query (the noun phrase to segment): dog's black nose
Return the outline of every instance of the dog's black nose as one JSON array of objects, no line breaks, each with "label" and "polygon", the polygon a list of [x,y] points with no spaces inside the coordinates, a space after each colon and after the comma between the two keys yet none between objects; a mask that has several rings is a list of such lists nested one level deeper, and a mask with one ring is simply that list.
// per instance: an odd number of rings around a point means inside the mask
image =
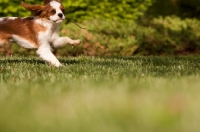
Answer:
[{"label": "dog's black nose", "polygon": [[64,14],[60,13],[57,15],[61,18],[64,16],[62,15]]}]

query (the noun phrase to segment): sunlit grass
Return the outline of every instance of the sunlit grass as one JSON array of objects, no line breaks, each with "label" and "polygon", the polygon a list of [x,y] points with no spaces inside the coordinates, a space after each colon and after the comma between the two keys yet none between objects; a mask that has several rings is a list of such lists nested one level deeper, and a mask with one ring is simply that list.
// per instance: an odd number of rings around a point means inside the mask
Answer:
[{"label": "sunlit grass", "polygon": [[83,56],[75,58],[60,58],[65,67],[57,68],[49,66],[42,61],[35,58],[0,58],[0,131],[5,132],[12,132],[10,131],[20,132],[24,131],[27,132],[134,132],[132,131],[145,132],[147,131],[152,132],[158,131],[175,132],[199,132],[198,124],[200,121],[199,113],[200,107],[199,103],[200,99],[200,57],[133,57],[111,58],[88,57]]}]

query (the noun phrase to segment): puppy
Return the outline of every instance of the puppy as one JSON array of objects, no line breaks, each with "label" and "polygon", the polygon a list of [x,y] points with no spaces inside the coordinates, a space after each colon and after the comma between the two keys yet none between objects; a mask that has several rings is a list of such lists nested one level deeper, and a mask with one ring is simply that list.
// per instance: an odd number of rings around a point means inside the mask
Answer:
[{"label": "puppy", "polygon": [[54,47],[59,47],[63,46],[67,44],[70,44],[74,46],[78,45],[82,42],[79,40],[73,40],[68,37],[60,37],[58,33],[59,25],[59,24],[65,20],[65,16],[64,14],[65,10],[60,0],[44,0],[44,5],[29,5],[22,1],[21,4],[24,8],[32,12],[33,17],[22,18],[14,17],[8,17],[0,18],[0,45],[2,45],[11,41],[13,41],[25,48],[36,48],[37,50],[37,54],[44,60],[57,67],[63,66],[62,65],[54,55],[51,51],[51,45]]}]

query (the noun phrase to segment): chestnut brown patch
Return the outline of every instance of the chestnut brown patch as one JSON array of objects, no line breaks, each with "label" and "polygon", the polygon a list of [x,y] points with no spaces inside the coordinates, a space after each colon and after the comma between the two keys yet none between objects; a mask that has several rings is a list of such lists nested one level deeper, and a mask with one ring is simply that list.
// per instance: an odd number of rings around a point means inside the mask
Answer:
[{"label": "chestnut brown patch", "polygon": [[47,29],[46,28],[42,26],[35,23],[34,18],[30,17],[31,18],[17,18],[13,20],[7,19],[3,20],[5,21],[0,22],[0,40],[5,43],[8,43],[11,38],[12,40],[12,35],[16,35],[32,43],[37,47],[39,46],[38,37],[38,32],[43,32]]}]

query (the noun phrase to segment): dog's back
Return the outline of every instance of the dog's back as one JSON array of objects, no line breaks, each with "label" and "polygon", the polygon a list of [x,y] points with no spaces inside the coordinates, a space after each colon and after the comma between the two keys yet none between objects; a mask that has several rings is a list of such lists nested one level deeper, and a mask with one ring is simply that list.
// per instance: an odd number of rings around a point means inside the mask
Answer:
[{"label": "dog's back", "polygon": [[11,42],[9,41],[14,41],[21,45],[22,47],[29,48],[37,48],[39,44],[38,43],[38,38],[37,40],[38,32],[39,31],[43,31],[46,29],[40,25],[39,26],[36,22],[35,24],[35,18],[31,17],[26,18],[8,17],[4,18],[0,18],[0,44],[7,43]]}]

